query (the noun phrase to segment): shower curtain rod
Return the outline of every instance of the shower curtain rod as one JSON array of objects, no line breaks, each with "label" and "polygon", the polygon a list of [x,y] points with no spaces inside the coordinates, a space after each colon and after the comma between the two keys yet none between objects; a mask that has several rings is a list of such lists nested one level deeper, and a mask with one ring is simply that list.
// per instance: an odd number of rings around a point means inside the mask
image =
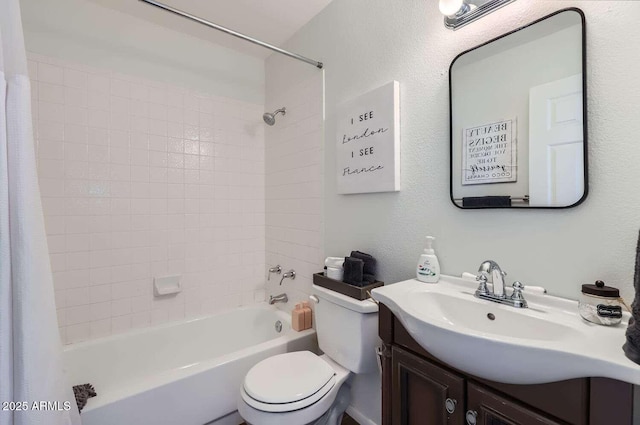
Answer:
[{"label": "shower curtain rod", "polygon": [[316,61],[295,53],[290,52],[273,45],[264,42],[243,34],[193,15],[154,0],[138,0],[140,1],[194,21],[209,27],[223,32],[241,39],[290,57],[310,64],[320,69],[323,69],[323,63]]}]

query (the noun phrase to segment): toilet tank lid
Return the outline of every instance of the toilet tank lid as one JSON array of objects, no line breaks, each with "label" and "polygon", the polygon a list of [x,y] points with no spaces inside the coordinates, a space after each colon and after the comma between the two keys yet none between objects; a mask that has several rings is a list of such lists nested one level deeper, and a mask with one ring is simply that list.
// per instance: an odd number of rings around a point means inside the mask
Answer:
[{"label": "toilet tank lid", "polygon": [[312,284],[313,293],[319,298],[333,303],[359,313],[378,313],[378,305],[370,299],[360,301],[334,291]]}]

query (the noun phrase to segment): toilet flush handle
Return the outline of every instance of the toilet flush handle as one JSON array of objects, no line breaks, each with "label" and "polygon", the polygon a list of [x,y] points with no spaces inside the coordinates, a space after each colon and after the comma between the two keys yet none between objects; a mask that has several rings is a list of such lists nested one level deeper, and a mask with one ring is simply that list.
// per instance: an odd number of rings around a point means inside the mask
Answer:
[{"label": "toilet flush handle", "polygon": [[320,302],[319,298],[315,295],[310,295],[309,298],[311,300],[317,304]]}]

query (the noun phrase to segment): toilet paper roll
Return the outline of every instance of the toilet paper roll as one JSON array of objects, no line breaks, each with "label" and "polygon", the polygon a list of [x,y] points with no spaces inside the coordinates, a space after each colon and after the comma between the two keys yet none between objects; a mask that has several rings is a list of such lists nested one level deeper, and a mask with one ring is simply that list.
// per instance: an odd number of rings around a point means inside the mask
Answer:
[{"label": "toilet paper roll", "polygon": [[325,266],[328,268],[342,268],[344,263],[344,257],[327,257],[325,260]]}]

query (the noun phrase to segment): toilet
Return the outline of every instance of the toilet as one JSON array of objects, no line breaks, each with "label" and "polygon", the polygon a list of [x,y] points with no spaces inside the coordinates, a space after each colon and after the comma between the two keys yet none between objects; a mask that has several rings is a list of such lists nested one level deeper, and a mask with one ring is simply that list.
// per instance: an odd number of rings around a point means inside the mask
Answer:
[{"label": "toilet", "polygon": [[380,342],[377,334],[378,322],[378,306],[371,300],[360,301],[312,284],[315,304],[315,323],[319,347],[325,354],[317,355],[308,351],[292,352],[273,356],[258,363],[245,376],[238,401],[238,412],[247,423],[253,425],[303,425],[307,424],[322,425],[338,425],[351,399],[349,382],[353,375],[377,372],[377,362],[375,348]]}]

